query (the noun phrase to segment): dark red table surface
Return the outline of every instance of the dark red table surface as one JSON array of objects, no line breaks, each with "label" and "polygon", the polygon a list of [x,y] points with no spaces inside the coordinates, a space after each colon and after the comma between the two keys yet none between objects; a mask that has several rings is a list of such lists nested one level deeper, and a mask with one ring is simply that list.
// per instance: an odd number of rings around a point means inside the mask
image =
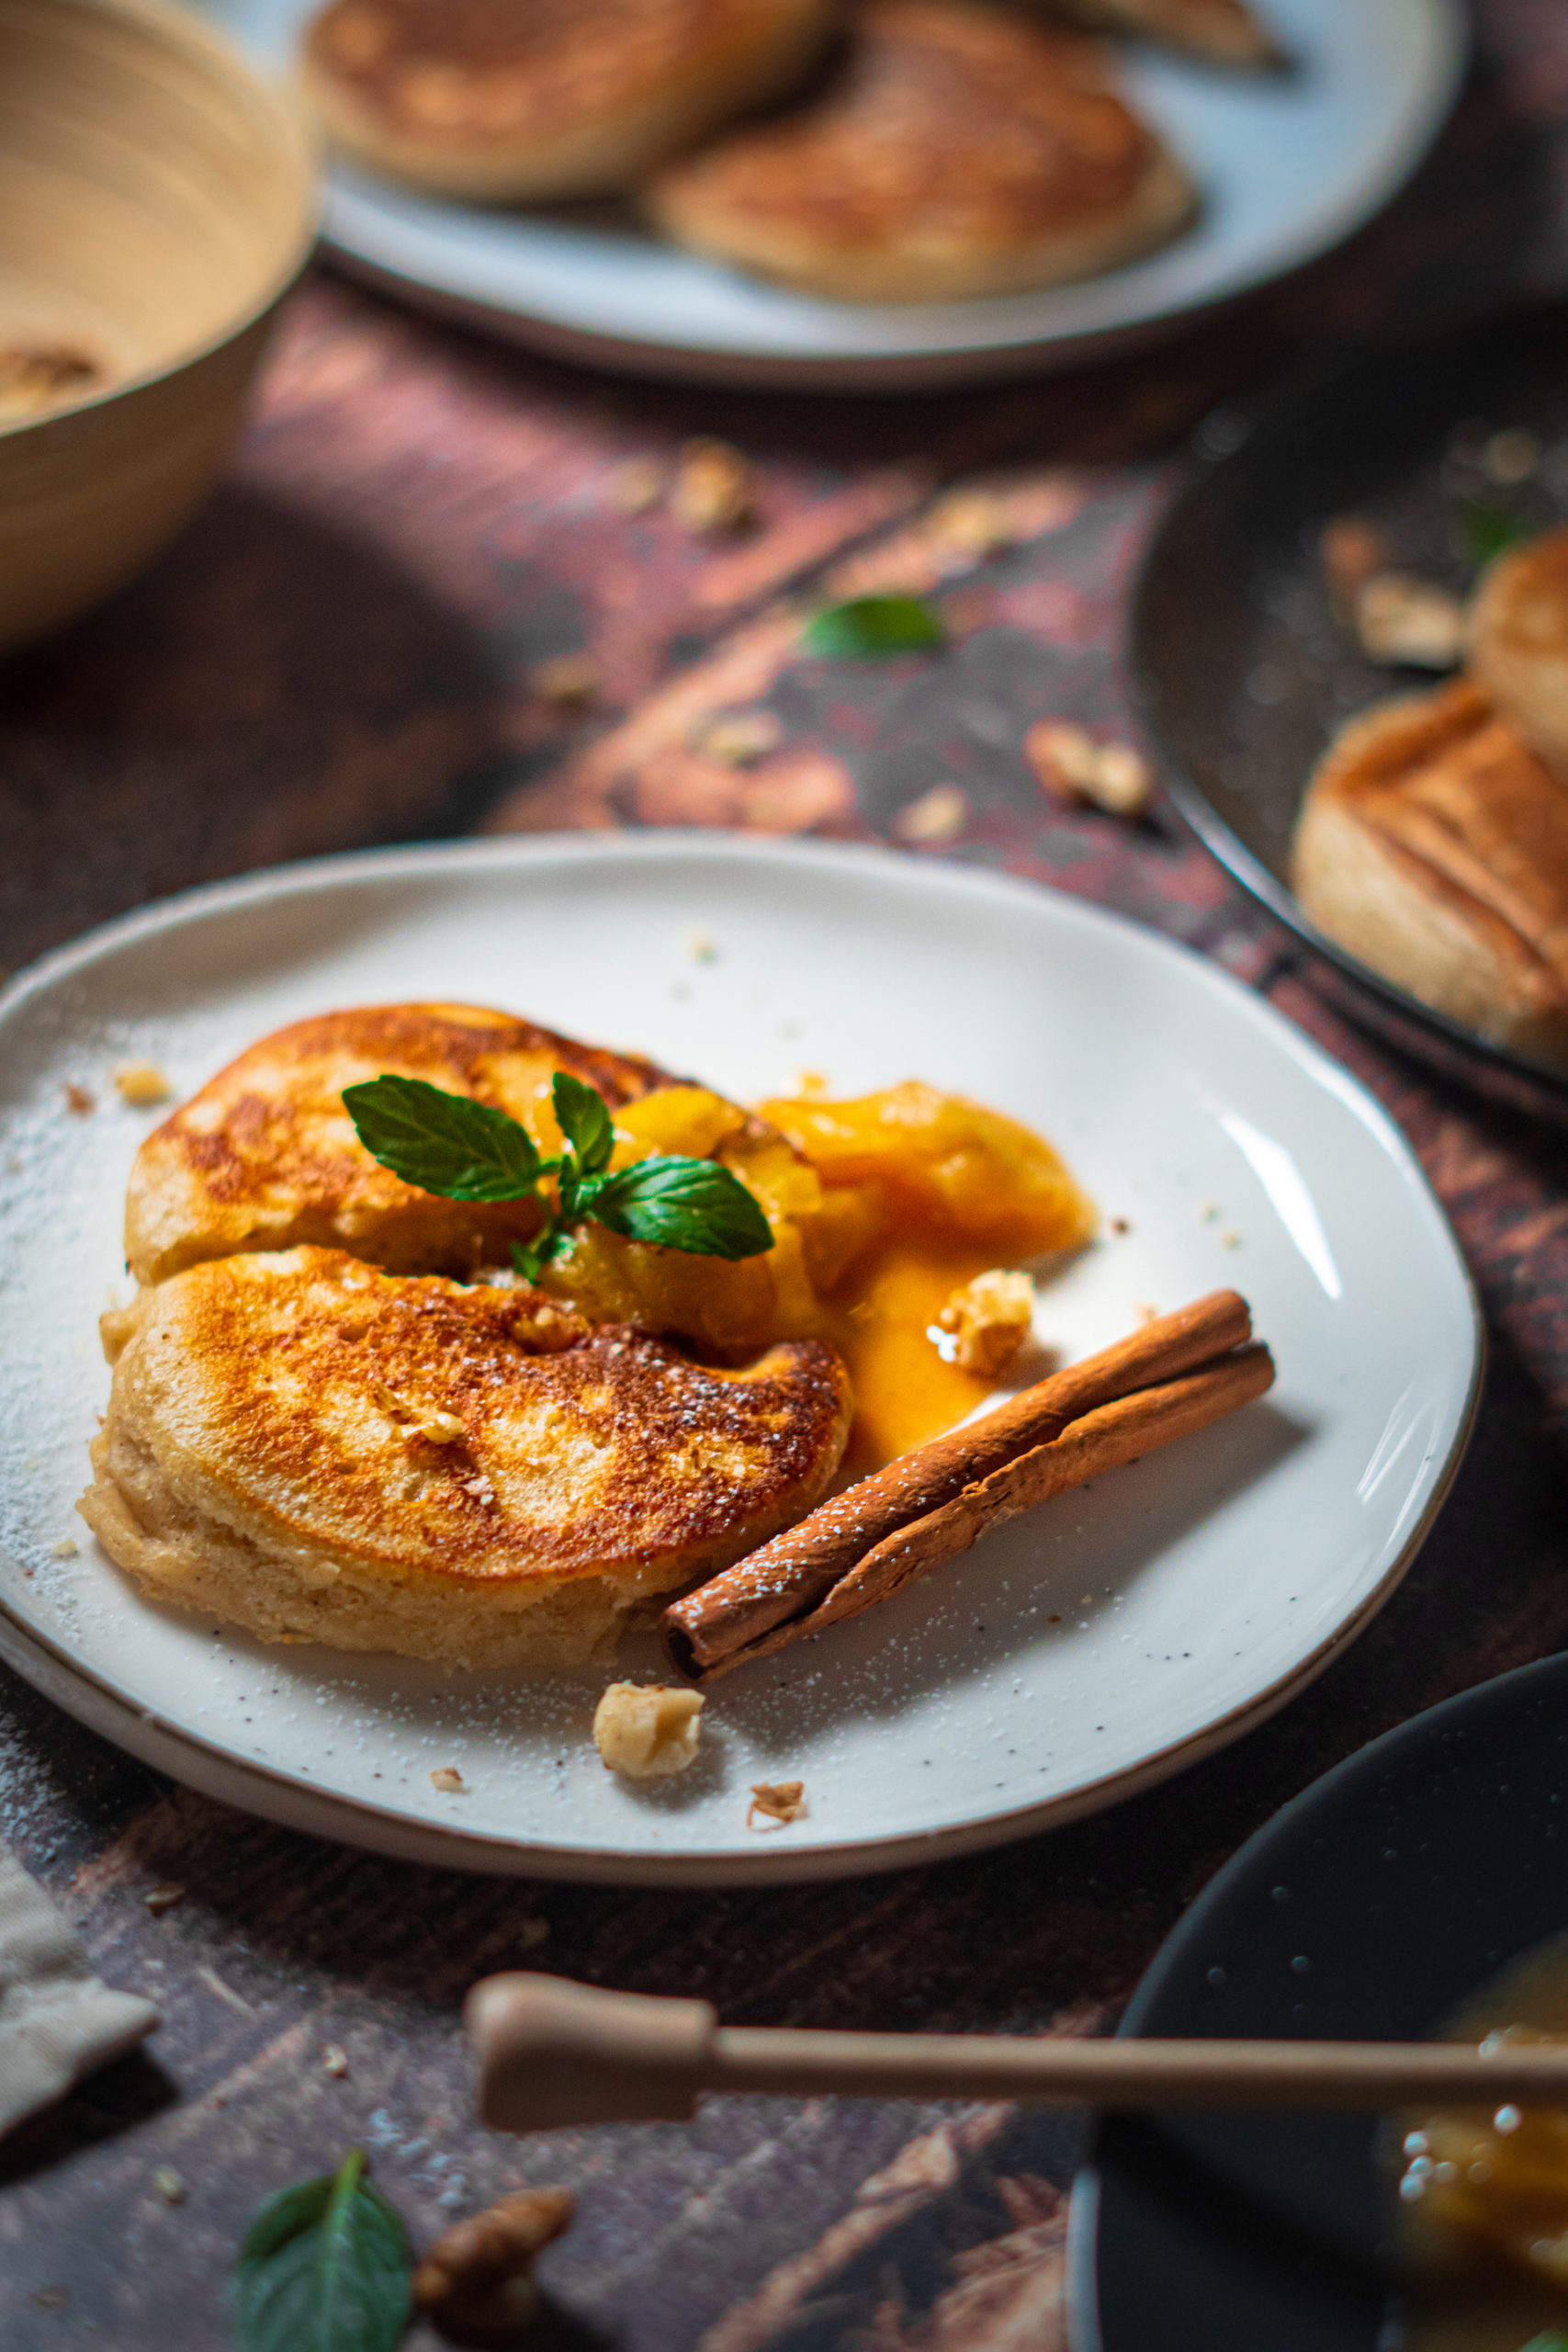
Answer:
[{"label": "dark red table surface", "polygon": [[[870,2028],[1103,2030],[1182,1907],[1251,1830],[1314,1776],[1376,1733],[1449,1694],[1568,1641],[1561,1426],[1568,1409],[1568,1151],[1561,1136],[1438,1083],[1345,1023],[1286,943],[1165,816],[1131,827],[1051,803],[1031,775],[1021,740],[1050,716],[1129,732],[1118,662],[1128,584],[1193,430],[1215,403],[1386,324],[1461,319],[1568,279],[1568,12],[1560,0],[1477,0],[1479,55],[1465,97],[1437,153],[1400,202],[1333,260],[1198,334],[1077,378],[897,401],[734,395],[618,381],[554,366],[390,308],[331,276],[293,300],[248,434],[208,512],[112,606],[51,644],[0,664],[0,956],[10,966],[157,894],[253,866],[378,842],[470,831],[694,822],[888,841],[890,854],[944,854],[1030,876],[1142,918],[1216,957],[1354,1069],[1399,1120],[1445,1203],[1486,1302],[1492,1356],[1478,1433],[1451,1499],[1402,1589],[1360,1640],[1278,1718],[1216,1758],[1101,1817],[986,1858],[831,1887],[744,1894],[658,1894],[491,1881],[383,1862],[252,1821],[163,1781],[0,1673],[0,1834],[77,1922],[96,1965],[113,1984],[146,1990],[167,2021],[150,2055],[123,2063],[0,2148],[0,2344],[202,2352],[229,2342],[223,2289],[246,2215],[272,2188],[324,2167],[355,2138],[422,2240],[507,2187],[564,2180],[581,2193],[573,2234],[546,2262],[554,2294],[581,2336],[634,2352],[1000,2352],[1060,2345],[1062,2222],[1079,2127],[1021,2109],[736,2099],[710,2104],[694,2125],[601,2131],[513,2143],[474,2123],[458,2005],[479,1973],[524,1962],[604,1984],[704,1996],[728,2021]],[[953,640],[940,656],[856,671],[802,664],[786,601],[826,586],[925,580],[944,605]],[[760,494],[752,534],[718,544],[615,495],[617,469],[718,433],[746,454]],[[691,749],[708,713],[765,705],[784,722],[773,763],[750,774]],[[963,831],[941,851],[899,846],[899,813],[938,782],[966,796]],[[961,546],[940,502],[955,489],[987,489],[1010,542],[984,557]],[[583,650],[597,699],[564,712],[538,691],[537,664]],[[141,1899],[161,1882],[188,1888],[161,1918]],[[161,2196],[161,2167],[180,2174],[183,2201]],[[323,2044],[340,2044],[344,2077],[324,2070]]]}]

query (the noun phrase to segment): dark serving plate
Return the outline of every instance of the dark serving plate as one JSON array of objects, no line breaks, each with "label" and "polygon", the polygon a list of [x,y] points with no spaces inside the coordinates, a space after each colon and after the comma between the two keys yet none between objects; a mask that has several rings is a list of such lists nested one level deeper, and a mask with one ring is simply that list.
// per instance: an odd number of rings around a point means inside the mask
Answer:
[{"label": "dark serving plate", "polygon": [[[1384,348],[1267,404],[1251,425],[1239,411],[1212,418],[1199,444],[1215,453],[1169,508],[1148,552],[1134,604],[1130,651],[1134,693],[1178,809],[1228,870],[1319,958],[1352,1013],[1457,1076],[1533,1113],[1568,1121],[1568,1074],[1489,1042],[1386,982],[1318,933],[1298,907],[1286,881],[1291,836],[1307,778],[1340,722],[1382,697],[1439,683],[1431,673],[1374,664],[1333,610],[1317,556],[1322,525],[1347,511],[1368,516],[1386,537],[1392,562],[1465,593],[1475,578],[1477,550],[1499,523],[1534,532],[1568,519],[1568,308],[1552,306],[1480,323],[1443,338]],[[1530,480],[1506,486],[1488,481],[1478,454],[1490,433],[1520,426],[1539,438],[1545,456]]]},{"label": "dark serving plate", "polygon": [[[1507,1674],[1426,1713],[1348,1758],[1281,1811],[1216,1877],[1164,1946],[1126,2014],[1123,2034],[1422,2039],[1523,1949],[1568,1928],[1568,1655]],[[1071,2285],[1077,2352],[1392,2352],[1391,2191],[1380,2167],[1377,2118],[1273,2114],[1116,2118],[1101,2125],[1075,2195]]]}]

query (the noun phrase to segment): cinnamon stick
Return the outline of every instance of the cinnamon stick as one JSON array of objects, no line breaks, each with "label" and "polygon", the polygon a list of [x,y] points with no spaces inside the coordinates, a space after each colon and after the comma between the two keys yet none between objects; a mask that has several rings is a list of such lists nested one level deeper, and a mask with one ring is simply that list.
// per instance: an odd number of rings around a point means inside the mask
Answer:
[{"label": "cinnamon stick", "polygon": [[[1023,1457],[1051,1447],[1066,1430],[1106,1407],[1233,1355],[1250,1338],[1250,1311],[1236,1292],[1213,1294],[1023,1392],[980,1419],[900,1457],[667,1610],[660,1623],[672,1664],[693,1679],[705,1680],[762,1651],[759,1646],[776,1628],[786,1640],[813,1629],[829,1597],[887,1542],[899,1538]],[[852,1611],[840,1606],[826,1623]],[[1151,1437],[1136,1449],[1167,1441]]]}]

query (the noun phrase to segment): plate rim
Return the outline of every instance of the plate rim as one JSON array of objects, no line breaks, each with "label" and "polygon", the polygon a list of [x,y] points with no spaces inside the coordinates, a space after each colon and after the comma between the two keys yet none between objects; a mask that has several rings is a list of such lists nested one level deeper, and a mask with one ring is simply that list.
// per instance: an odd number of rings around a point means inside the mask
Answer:
[{"label": "plate rim", "polygon": [[[322,217],[322,245],[352,274],[399,292],[408,300],[560,357],[626,373],[797,390],[895,391],[940,383],[1077,367],[1185,326],[1294,274],[1338,248],[1376,217],[1409,181],[1446,123],[1462,86],[1473,43],[1462,0],[1416,0],[1424,50],[1400,94],[1403,120],[1333,205],[1278,236],[1270,258],[1219,266],[1204,286],[1134,304],[1099,321],[1066,329],[1033,323],[976,332],[972,339],[931,342],[914,331],[893,348],[852,353],[834,348],[794,349],[778,337],[749,347],[673,327],[667,335],[627,337],[562,313],[558,305],[520,306],[476,292],[469,271],[400,266],[392,257],[396,227],[383,236],[352,225],[359,191],[328,170]],[[846,306],[870,310],[883,322],[902,306]],[[1048,306],[1058,288],[1043,288],[1032,298]]]},{"label": "plate rim", "polygon": [[1470,1309],[1472,1343],[1468,1385],[1446,1455],[1403,1544],[1354,1609],[1293,1667],[1242,1704],[1136,1764],[1046,1799],[937,1829],[828,1840],[809,1848],[698,1855],[522,1841],[493,1833],[419,1823],[390,1804],[311,1788],[280,1767],[255,1762],[142,1706],[19,1614],[0,1590],[0,1658],[68,1713],[171,1777],[285,1826],[418,1862],[563,1882],[703,1887],[816,1883],[916,1866],[984,1850],[1087,1816],[1157,1785],[1269,1719],[1358,1636],[1402,1582],[1450,1493],[1474,1432],[1487,1358],[1486,1329],[1475,1282],[1442,1204],[1398,1124],[1361,1082],[1255,991],[1197,951],[1116,910],[1026,878],[949,860],[902,854],[874,844],[761,840],[708,830],[670,828],[632,834],[568,833],[391,845],[279,865],[170,895],[103,923],[23,967],[0,990],[0,1030],[33,999],[123,946],[233,910],[346,883],[546,868],[559,862],[655,864],[686,857],[897,876],[921,888],[1052,908],[1055,917],[1093,931],[1108,927],[1156,957],[1173,956],[1201,987],[1233,1006],[1309,1074],[1346,1097],[1413,1186],[1447,1244]]}]

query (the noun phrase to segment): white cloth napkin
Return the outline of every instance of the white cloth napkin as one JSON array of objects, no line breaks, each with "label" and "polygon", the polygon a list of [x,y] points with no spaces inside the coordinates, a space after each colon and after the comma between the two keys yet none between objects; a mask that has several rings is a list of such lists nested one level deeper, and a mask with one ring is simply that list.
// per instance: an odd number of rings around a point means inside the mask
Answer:
[{"label": "white cloth napkin", "polygon": [[161,2023],[161,2013],[150,2000],[107,1988],[93,1973],[85,1951],[65,1920],[41,1889],[4,1849],[0,1849],[0,2133],[48,2105],[104,2064],[130,2051]]}]

